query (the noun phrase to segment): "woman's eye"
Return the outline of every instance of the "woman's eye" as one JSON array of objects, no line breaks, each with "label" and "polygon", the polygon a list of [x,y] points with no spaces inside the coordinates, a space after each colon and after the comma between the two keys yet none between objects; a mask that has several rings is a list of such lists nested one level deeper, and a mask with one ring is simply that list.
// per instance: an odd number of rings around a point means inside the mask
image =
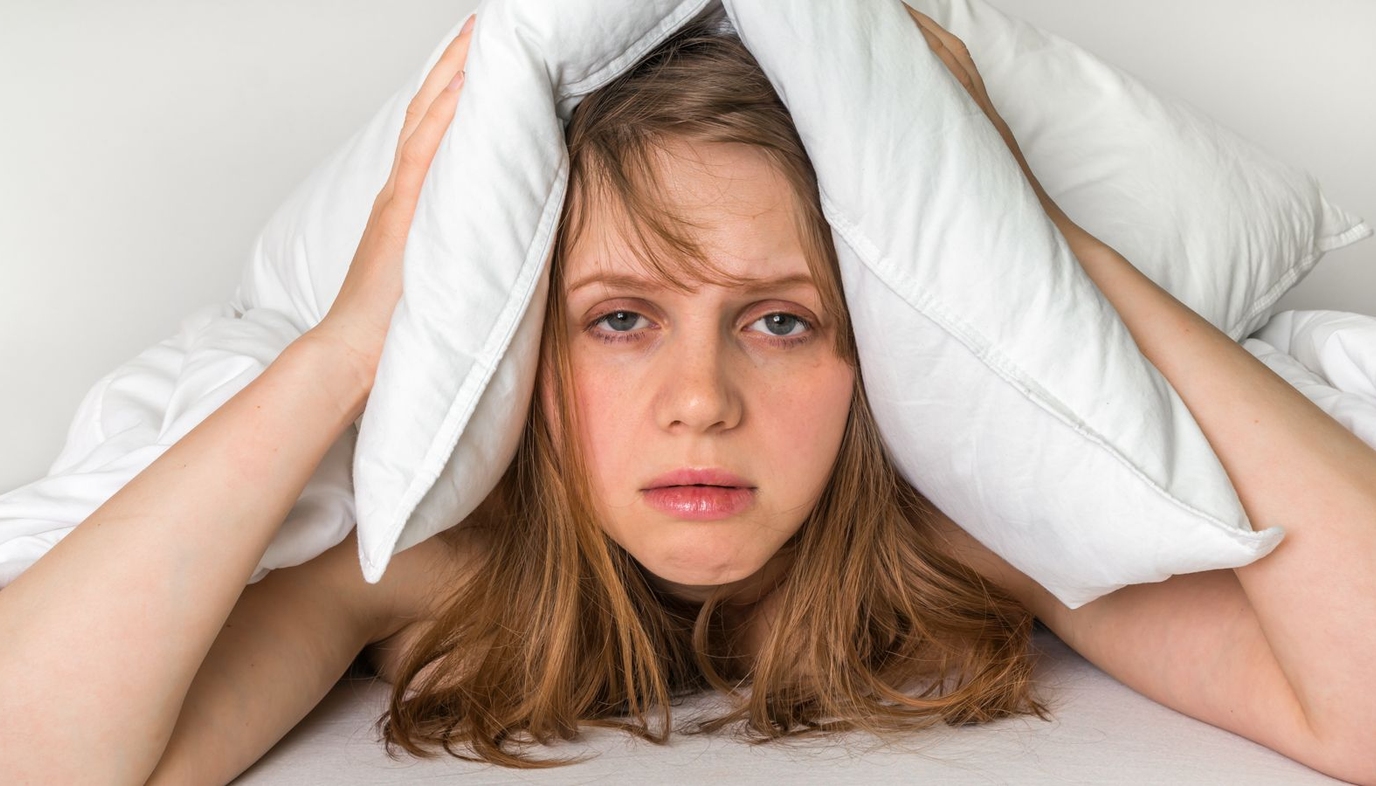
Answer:
[{"label": "woman's eye", "polygon": [[[615,333],[626,333],[638,328],[645,328],[649,321],[634,311],[612,311],[611,313],[593,323],[593,325],[601,325]],[[645,325],[640,324],[645,321]]]},{"label": "woman's eye", "polygon": [[762,326],[764,332],[776,337],[787,337],[798,336],[806,332],[810,326],[807,322],[800,317],[785,313],[769,314],[752,324]]}]

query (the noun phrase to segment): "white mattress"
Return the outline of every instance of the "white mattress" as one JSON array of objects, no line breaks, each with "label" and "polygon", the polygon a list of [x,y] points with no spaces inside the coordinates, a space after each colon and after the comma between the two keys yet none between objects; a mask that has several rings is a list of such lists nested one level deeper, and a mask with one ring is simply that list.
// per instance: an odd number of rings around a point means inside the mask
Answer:
[{"label": "white mattress", "polygon": [[[724,737],[678,736],[665,748],[635,741],[629,736],[599,729],[588,733],[586,742],[555,748],[554,755],[593,753],[591,760],[559,769],[517,771],[447,758],[390,760],[377,740],[374,723],[386,706],[389,687],[378,680],[343,679],[315,711],[235,783],[256,785],[460,783],[473,784],[670,783],[776,783],[825,785],[895,783],[968,784],[1171,784],[1175,786],[1233,784],[1292,786],[1341,783],[1238,736],[1181,715],[1129,690],[1084,660],[1049,633],[1040,632],[1034,642],[1041,654],[1037,677],[1055,719],[1014,719],[981,726],[925,732],[884,749],[869,738],[851,737],[852,742],[823,741],[755,746]],[[710,705],[711,696],[689,701],[677,714]]]}]

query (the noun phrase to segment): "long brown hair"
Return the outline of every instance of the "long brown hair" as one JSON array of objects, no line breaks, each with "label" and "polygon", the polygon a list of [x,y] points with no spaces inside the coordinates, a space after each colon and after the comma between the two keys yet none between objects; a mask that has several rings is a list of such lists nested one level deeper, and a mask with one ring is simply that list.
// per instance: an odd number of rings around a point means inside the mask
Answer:
[{"label": "long brown hair", "polygon": [[574,738],[582,726],[614,727],[658,743],[669,739],[673,699],[708,687],[734,698],[730,710],[684,730],[709,732],[731,727],[756,740],[827,731],[905,732],[941,722],[960,724],[1043,710],[1032,692],[1028,647],[1033,618],[1023,607],[946,554],[933,527],[930,503],[898,474],[887,455],[858,377],[847,425],[827,489],[786,548],[793,564],[773,593],[774,620],[757,652],[744,651],[738,617],[713,598],[698,606],[660,592],[635,560],[602,532],[593,513],[585,465],[575,440],[560,437],[575,433],[562,287],[562,263],[594,206],[615,207],[632,219],[645,265],[679,286],[685,273],[702,280],[730,279],[714,268],[658,195],[654,155],[669,140],[743,143],[763,151],[793,188],[800,234],[825,305],[838,324],[836,352],[850,364],[858,365],[830,233],[822,214],[814,173],[786,109],[748,50],[716,20],[706,19],[686,26],[628,73],[583,100],[566,129],[571,164],[570,185],[554,253],[538,378],[553,394],[534,398],[517,455],[492,494],[465,524],[442,535],[453,543],[470,536],[481,542],[481,558],[459,583],[444,612],[408,653],[381,727],[389,750],[427,756],[438,747],[457,757],[523,768],[567,762],[531,756],[531,745]]}]

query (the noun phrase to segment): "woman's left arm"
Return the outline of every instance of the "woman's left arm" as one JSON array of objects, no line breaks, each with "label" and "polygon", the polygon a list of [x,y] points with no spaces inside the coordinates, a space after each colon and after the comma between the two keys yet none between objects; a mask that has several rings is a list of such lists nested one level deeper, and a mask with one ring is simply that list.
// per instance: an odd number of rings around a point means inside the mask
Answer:
[{"label": "woman's left arm", "polygon": [[1082,265],[1121,316],[1142,351],[1176,389],[1217,454],[1255,527],[1284,526],[1288,535],[1269,556],[1242,568],[1173,578],[1163,584],[1128,587],[1074,611],[1044,603],[1043,618],[1069,644],[1145,693],[1343,779],[1376,784],[1376,507],[1376,453],[1253,356],[1130,265],[1122,256],[1068,221],[1057,221]]},{"label": "woman's left arm", "polygon": [[1117,252],[1070,221],[1035,180],[1005,123],[997,116],[964,45],[925,16],[912,12],[929,43],[979,102],[1007,142],[1085,271],[1116,309],[1140,349],[1177,391],[1220,459],[1252,523],[1259,528],[1282,525],[1288,535],[1269,556],[1239,569],[1178,576],[1160,584],[1131,586],[1072,611],[1023,578],[1011,587],[1069,645],[1133,688],[1172,707],[1248,737],[1326,773],[1355,782],[1376,784],[1376,499],[1376,453],[1243,348],[1141,273]]}]

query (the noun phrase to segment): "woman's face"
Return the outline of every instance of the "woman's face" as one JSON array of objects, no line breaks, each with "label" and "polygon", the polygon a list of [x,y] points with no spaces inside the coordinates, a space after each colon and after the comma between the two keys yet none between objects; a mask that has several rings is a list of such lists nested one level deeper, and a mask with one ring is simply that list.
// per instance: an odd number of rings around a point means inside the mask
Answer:
[{"label": "woman's face", "polygon": [[791,188],[762,153],[746,145],[678,142],[662,162],[661,177],[670,198],[714,264],[727,273],[752,279],[745,287],[697,283],[687,293],[656,280],[637,259],[622,234],[619,211],[593,210],[579,243],[566,254],[562,282],[577,414],[596,512],[605,531],[673,592],[700,600],[716,586],[752,581],[811,512],[827,481],[843,435],[854,384],[853,368],[835,353],[834,320],[826,315],[794,222]]}]

